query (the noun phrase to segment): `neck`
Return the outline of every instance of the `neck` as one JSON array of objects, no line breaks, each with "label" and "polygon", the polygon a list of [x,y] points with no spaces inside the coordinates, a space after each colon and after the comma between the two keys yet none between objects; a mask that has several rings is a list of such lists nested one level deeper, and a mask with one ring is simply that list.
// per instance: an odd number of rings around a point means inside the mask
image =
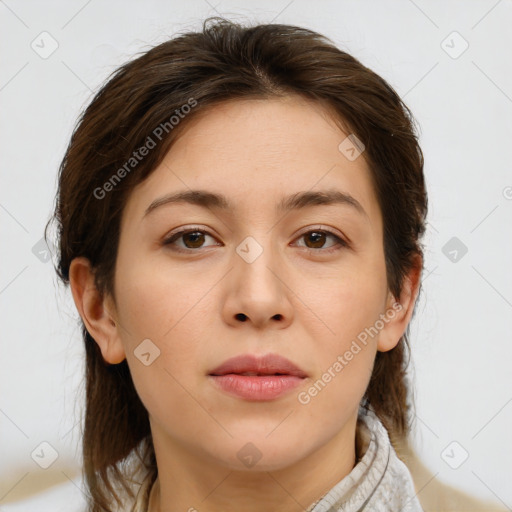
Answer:
[{"label": "neck", "polygon": [[247,512],[258,512],[262,510],[269,512],[295,512],[299,509],[305,510],[319,499],[352,470],[356,462],[356,427],[357,415],[354,415],[334,437],[304,458],[286,467],[271,471],[255,470],[258,465],[249,470],[243,471],[230,469],[218,461],[192,452],[180,443],[170,439],[157,426],[152,424],[152,431],[158,468],[158,477],[151,491],[148,512],[211,512],[221,510],[228,512],[243,510]]}]

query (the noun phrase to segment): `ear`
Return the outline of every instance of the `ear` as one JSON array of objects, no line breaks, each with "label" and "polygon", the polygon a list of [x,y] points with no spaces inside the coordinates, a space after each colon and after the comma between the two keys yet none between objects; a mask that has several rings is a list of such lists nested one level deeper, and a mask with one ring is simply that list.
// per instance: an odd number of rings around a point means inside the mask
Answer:
[{"label": "ear", "polygon": [[94,277],[89,260],[84,257],[79,257],[72,260],[69,273],[70,285],[74,301],[86,328],[89,333],[99,346],[105,361],[111,364],[121,363],[126,357],[122,343],[120,338],[114,303],[110,297],[103,298],[97,289],[94,281]]},{"label": "ear", "polygon": [[420,286],[423,260],[420,254],[415,256],[415,261],[413,267],[404,280],[403,288],[398,301],[390,291],[386,302],[386,310],[384,314],[384,326],[380,332],[377,346],[377,350],[383,352],[391,350],[398,344],[408,325],[412,316]]}]

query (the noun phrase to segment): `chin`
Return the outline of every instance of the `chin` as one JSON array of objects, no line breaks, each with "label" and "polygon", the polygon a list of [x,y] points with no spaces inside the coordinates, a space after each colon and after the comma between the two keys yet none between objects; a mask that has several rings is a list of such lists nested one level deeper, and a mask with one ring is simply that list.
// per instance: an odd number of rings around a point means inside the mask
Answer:
[{"label": "chin", "polygon": [[[233,471],[262,472],[282,470],[294,464],[307,454],[297,450],[297,443],[293,442],[286,445],[283,438],[277,438],[271,441],[263,436],[252,441],[247,440],[247,435],[244,440],[233,440],[219,453],[211,454],[216,459],[217,463]],[[225,458],[227,453],[231,455],[229,458]]]}]

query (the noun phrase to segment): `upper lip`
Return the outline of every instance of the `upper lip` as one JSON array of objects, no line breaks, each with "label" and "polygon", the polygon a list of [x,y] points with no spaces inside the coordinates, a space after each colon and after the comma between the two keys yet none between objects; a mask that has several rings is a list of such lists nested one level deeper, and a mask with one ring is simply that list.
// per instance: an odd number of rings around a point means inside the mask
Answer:
[{"label": "upper lip", "polygon": [[210,375],[217,376],[233,373],[234,374],[241,374],[247,372],[264,375],[285,374],[304,378],[308,375],[292,362],[284,357],[277,354],[267,354],[263,356],[258,356],[250,354],[246,354],[234,357],[227,360],[210,372]]}]

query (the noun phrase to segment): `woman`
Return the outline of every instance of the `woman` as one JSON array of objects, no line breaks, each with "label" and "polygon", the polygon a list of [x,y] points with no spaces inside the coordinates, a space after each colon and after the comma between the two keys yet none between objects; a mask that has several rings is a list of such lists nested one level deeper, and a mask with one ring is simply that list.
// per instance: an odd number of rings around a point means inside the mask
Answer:
[{"label": "woman", "polygon": [[184,34],[159,45],[119,68],[99,91],[78,122],[60,168],[55,215],[59,239],[58,275],[71,289],[81,320],[86,353],[86,404],[83,437],[84,472],[89,492],[88,511],[230,511],[421,510],[409,471],[394,449],[408,436],[410,403],[405,376],[409,325],[420,288],[427,203],[422,156],[410,111],[383,79],[317,33],[299,27],[273,24],[244,27],[222,19],[207,19],[201,32]]}]

